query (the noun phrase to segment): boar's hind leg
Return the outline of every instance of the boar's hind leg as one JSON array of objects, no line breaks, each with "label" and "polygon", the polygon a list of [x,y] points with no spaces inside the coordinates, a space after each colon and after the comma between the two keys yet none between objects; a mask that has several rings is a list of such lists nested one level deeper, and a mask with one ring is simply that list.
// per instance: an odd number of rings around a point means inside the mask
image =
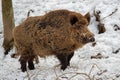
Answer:
[{"label": "boar's hind leg", "polygon": [[27,71],[27,66],[26,68],[27,62],[27,58],[25,54],[22,54],[19,60],[21,65],[21,69],[23,73],[24,72]]},{"label": "boar's hind leg", "polygon": [[31,70],[35,69],[33,61],[35,57],[35,54],[33,52],[29,52],[27,51],[26,53],[22,54],[19,60],[21,65],[21,68],[22,72],[23,72],[27,71],[27,61],[28,63],[28,68]]},{"label": "boar's hind leg", "polygon": [[74,52],[73,52],[67,56],[68,64],[69,67],[70,65],[70,61],[74,54]]}]

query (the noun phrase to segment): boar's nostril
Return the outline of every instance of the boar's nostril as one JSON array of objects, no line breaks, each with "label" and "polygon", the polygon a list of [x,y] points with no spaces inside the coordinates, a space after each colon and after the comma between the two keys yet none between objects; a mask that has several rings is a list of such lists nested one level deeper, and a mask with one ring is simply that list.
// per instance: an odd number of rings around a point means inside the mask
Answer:
[{"label": "boar's nostril", "polygon": [[95,40],[94,36],[93,38],[92,36],[90,39],[89,37],[89,42],[94,42]]}]

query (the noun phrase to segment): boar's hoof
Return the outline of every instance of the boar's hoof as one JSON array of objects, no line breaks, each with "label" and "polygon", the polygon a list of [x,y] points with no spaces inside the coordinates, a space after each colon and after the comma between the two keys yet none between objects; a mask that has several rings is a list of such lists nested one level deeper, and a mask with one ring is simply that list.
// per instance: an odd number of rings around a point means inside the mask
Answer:
[{"label": "boar's hoof", "polygon": [[34,70],[35,69],[34,64],[33,62],[28,62],[28,67],[30,70]]},{"label": "boar's hoof", "polygon": [[61,68],[63,71],[67,68],[67,65],[62,65]]},{"label": "boar's hoof", "polygon": [[27,70],[27,68],[25,66],[21,66],[21,68],[22,72],[28,71]]}]

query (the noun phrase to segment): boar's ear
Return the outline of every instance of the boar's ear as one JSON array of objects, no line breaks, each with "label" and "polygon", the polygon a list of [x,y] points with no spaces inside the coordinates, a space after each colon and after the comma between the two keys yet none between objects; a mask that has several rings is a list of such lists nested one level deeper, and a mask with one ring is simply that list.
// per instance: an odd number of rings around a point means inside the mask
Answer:
[{"label": "boar's ear", "polygon": [[74,14],[70,14],[69,17],[71,25],[74,25],[78,20],[77,16]]},{"label": "boar's ear", "polygon": [[86,13],[84,17],[87,19],[89,25],[90,21],[90,13],[88,11],[87,15]]}]

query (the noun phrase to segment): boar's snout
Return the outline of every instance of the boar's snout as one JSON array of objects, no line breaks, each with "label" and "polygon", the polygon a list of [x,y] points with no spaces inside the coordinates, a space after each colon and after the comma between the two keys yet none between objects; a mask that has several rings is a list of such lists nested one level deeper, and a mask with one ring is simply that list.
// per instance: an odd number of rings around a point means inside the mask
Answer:
[{"label": "boar's snout", "polygon": [[94,37],[90,37],[88,40],[88,42],[94,42],[95,40],[95,38]]},{"label": "boar's snout", "polygon": [[93,35],[92,36],[86,37],[83,38],[83,43],[85,43],[94,42],[95,40],[95,39]]}]

